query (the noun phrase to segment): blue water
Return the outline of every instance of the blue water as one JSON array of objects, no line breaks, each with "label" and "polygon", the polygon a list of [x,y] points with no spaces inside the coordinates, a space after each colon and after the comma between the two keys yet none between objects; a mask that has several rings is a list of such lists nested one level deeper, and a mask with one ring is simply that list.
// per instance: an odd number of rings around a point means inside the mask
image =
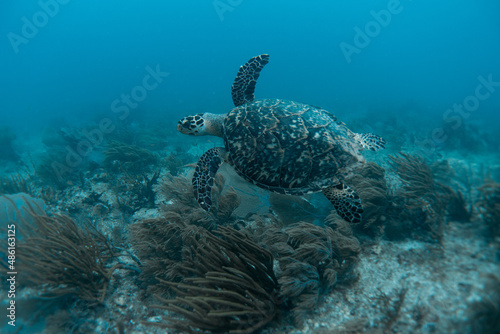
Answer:
[{"label": "blue water", "polygon": [[[2,123],[19,128],[39,129],[51,120],[58,119],[85,121],[111,112],[111,103],[122,94],[127,94],[144,79],[147,65],[169,73],[165,80],[131,111],[154,117],[166,115],[180,116],[193,111],[227,112],[232,106],[229,89],[237,68],[252,56],[263,53],[271,54],[271,62],[260,77],[256,93],[258,97],[286,98],[321,106],[343,117],[373,112],[403,114],[408,103],[416,103],[428,122],[439,122],[445,110],[472,94],[478,84],[478,77],[492,75],[493,81],[500,82],[500,3],[494,0],[477,2],[399,1],[342,2],[334,1],[228,1],[84,1],[60,1],[65,4],[48,1],[5,2],[1,5],[0,84],[1,91],[0,112]],[[500,86],[475,110],[467,121],[488,121],[486,125],[494,126],[500,105]],[[356,28],[370,29],[369,43],[347,58],[340,46],[342,42],[355,46]],[[372,11],[382,16],[381,23],[369,25],[375,20]],[[26,28],[24,18],[34,25],[35,31]],[[392,9],[389,20],[380,12]],[[44,7],[53,16],[40,14]]]}]

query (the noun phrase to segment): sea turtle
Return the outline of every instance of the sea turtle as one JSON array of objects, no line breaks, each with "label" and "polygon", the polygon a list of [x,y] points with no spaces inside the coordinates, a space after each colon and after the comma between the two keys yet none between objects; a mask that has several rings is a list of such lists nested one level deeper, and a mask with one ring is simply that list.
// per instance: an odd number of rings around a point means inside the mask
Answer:
[{"label": "sea turtle", "polygon": [[373,134],[359,134],[351,131],[331,113],[321,108],[301,103],[279,99],[254,100],[254,93],[256,82],[262,69],[269,62],[269,55],[264,54],[252,58],[244,65],[240,67],[232,87],[232,97],[235,107],[227,114],[202,113],[182,118],[176,127],[181,133],[191,135],[214,135],[223,138],[225,147],[211,148],[203,154],[197,163],[192,181],[195,198],[203,209],[209,211],[212,205],[211,190],[214,184],[214,177],[222,162],[227,162],[245,179],[262,188],[282,194],[299,195],[321,191],[328,198],[342,218],[349,222],[360,223],[363,210],[359,196],[350,188],[342,182],[364,163],[365,159],[359,152],[364,149],[378,150],[384,148],[385,140]]}]

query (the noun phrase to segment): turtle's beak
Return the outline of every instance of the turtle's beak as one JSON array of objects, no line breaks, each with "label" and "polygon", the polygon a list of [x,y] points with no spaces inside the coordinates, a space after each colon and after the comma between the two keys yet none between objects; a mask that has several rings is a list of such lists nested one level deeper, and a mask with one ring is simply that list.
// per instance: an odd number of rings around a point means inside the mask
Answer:
[{"label": "turtle's beak", "polygon": [[177,130],[182,133],[185,134],[187,134],[189,129],[189,125],[190,123],[184,118],[180,120],[177,125]]},{"label": "turtle's beak", "polygon": [[178,122],[177,129],[180,132],[184,134],[193,135],[193,130],[191,124],[191,123],[188,118],[183,118]]},{"label": "turtle's beak", "polygon": [[191,135],[200,135],[204,134],[202,130],[204,129],[204,125],[203,114],[196,114],[198,115],[184,117],[184,118],[180,119],[177,126],[177,130],[182,133],[184,134]]}]

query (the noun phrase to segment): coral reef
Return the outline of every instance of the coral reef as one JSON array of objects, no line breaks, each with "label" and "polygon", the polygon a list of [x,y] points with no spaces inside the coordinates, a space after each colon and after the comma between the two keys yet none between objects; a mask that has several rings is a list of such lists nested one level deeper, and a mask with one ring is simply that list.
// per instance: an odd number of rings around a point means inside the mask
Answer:
[{"label": "coral reef", "polygon": [[88,172],[93,172],[99,167],[101,144],[104,139],[101,135],[96,138],[90,138],[95,127],[91,126],[81,127],[63,125],[63,126],[46,127],[42,135],[42,142],[46,147],[44,153],[37,154],[34,161],[35,169],[35,174],[43,185],[62,190],[74,185],[78,185],[84,188],[84,181],[85,177]]},{"label": "coral reef", "polygon": [[360,250],[359,243],[353,235],[348,224],[336,219],[336,214],[328,216],[328,223],[334,226],[335,230],[329,227],[324,228],[303,222],[288,226],[283,229],[269,227],[262,242],[272,251],[279,263],[278,280],[280,284],[280,297],[291,302],[295,323],[301,323],[310,312],[316,308],[322,296],[328,292],[351,268]]},{"label": "coral reef", "polygon": [[[17,194],[12,194],[0,196],[0,222],[7,224],[13,222],[17,224],[21,224],[27,228],[33,223],[33,214],[42,215],[45,213],[46,207],[44,202],[25,193],[15,193]],[[5,225],[0,227],[0,231],[5,228]]]},{"label": "coral reef", "polygon": [[169,171],[173,176],[178,176],[180,173],[185,164],[184,163],[177,155],[173,154],[169,154],[163,161],[165,165]]},{"label": "coral reef", "polygon": [[403,153],[399,153],[399,155],[389,156],[391,168],[397,175],[403,185],[394,191],[390,208],[388,209],[392,219],[387,222],[385,232],[386,236],[392,239],[398,239],[407,236],[414,238],[426,238],[430,241],[440,242],[442,237],[442,226],[444,222],[445,212],[449,195],[448,188],[435,181],[431,168],[425,162],[422,158]]},{"label": "coral reef", "polygon": [[472,188],[472,184],[470,166],[466,169],[463,168],[458,171],[461,175],[457,175],[457,172],[452,167],[449,160],[444,159],[433,162],[430,166],[434,179],[439,184],[445,203],[446,201],[446,214],[448,219],[455,221],[467,222],[471,219],[473,211]]},{"label": "coral reef", "polygon": [[[389,132],[391,150],[406,148],[410,153],[376,157],[377,164],[369,161],[345,182],[355,189],[363,201],[363,223],[351,226],[338,216],[321,193],[302,196],[286,196],[259,189],[240,177],[225,163],[217,175],[213,189],[214,204],[210,212],[203,211],[194,199],[190,175],[195,157],[216,143],[181,140],[167,129],[134,119],[115,123],[116,128],[77,163],[69,167],[68,155],[93,127],[59,127],[55,130],[47,130],[42,139],[44,146],[33,146],[36,167],[32,173],[27,166],[9,162],[0,179],[0,222],[16,222],[16,267],[23,276],[16,284],[16,303],[21,331],[52,333],[72,332],[141,333],[186,332],[207,333],[331,333],[442,332],[499,333],[500,296],[498,275],[500,224],[500,167],[496,151],[487,157],[473,155],[471,150],[498,148],[498,138],[482,141],[480,131],[459,134],[424,158],[414,155],[417,149],[409,146],[417,132],[395,116],[388,122],[381,121],[379,111],[358,124],[364,131]],[[0,268],[5,269],[8,258],[5,231],[0,228]],[[465,147],[467,157],[460,157],[461,152],[446,149]],[[15,144],[11,131],[9,136],[0,137],[0,160],[2,137]],[[52,213],[62,211],[71,216]]]},{"label": "coral reef", "polygon": [[490,180],[488,180],[484,185],[479,188],[480,195],[480,199],[477,205],[479,210],[483,217],[485,223],[487,227],[487,234],[489,238],[494,238],[500,236],[500,184]]},{"label": "coral reef", "polygon": [[385,177],[385,169],[373,162],[369,162],[358,170],[354,176],[349,179],[349,184],[356,190],[362,201],[364,211],[363,214],[363,220],[357,230],[371,235],[375,235],[380,231],[380,227],[386,222],[387,218],[386,211],[389,205],[389,196],[387,184]]},{"label": "coral reef", "polygon": [[199,236],[191,236],[190,240],[183,253],[184,266],[192,271],[191,277],[184,278],[182,283],[175,283],[160,279],[160,285],[176,292],[176,298],[172,299],[158,298],[162,304],[154,306],[181,315],[180,319],[170,319],[168,323],[162,325],[180,330],[182,332],[190,332],[198,330],[216,333],[252,333],[264,326],[275,318],[279,313],[281,301],[278,297],[278,282],[273,271],[273,257],[270,252],[259,246],[244,234],[228,227],[219,227],[217,231],[211,232],[205,231]]},{"label": "coral reef", "polygon": [[177,222],[173,223],[164,218],[157,218],[153,219],[147,219],[130,226],[129,241],[132,245],[142,263],[142,271],[140,274],[141,284],[151,293],[158,293],[156,284],[158,283],[157,277],[167,280],[177,282],[186,274],[178,265],[182,260],[182,253],[186,237],[199,234],[196,226]]},{"label": "coral reef", "polygon": [[116,125],[115,130],[109,134],[108,134],[106,138],[108,143],[113,142],[117,142],[125,144],[130,145],[134,144],[136,137],[137,129],[134,129],[132,124],[123,122],[117,122]]},{"label": "coral reef", "polygon": [[103,151],[104,156],[103,165],[105,168],[114,173],[118,173],[122,172],[135,175],[144,173],[148,171],[149,166],[155,164],[158,160],[156,155],[148,150],[134,145],[130,145],[122,142],[112,141],[108,143],[106,150]]},{"label": "coral reef", "polygon": [[220,223],[225,224],[229,224],[236,218],[233,214],[240,204],[240,198],[231,186],[224,189],[224,178],[221,174],[217,174],[215,180],[215,184],[212,190],[212,196],[214,203],[209,213],[200,208],[193,195],[192,185],[191,180],[183,176],[178,176],[174,177],[168,173],[160,180],[159,192],[166,202],[161,207],[165,218],[173,222],[184,222],[205,227],[209,229]]},{"label": "coral reef", "polygon": [[210,230],[221,224],[229,224],[237,219],[233,215],[240,202],[240,198],[230,186],[221,194],[224,182],[223,177],[218,174],[213,191],[216,205],[209,214],[200,208],[193,195],[191,181],[185,177],[181,176],[174,177],[168,173],[162,178],[158,190],[165,203],[161,205],[162,217],[144,220],[130,226],[130,240],[139,256],[146,264],[141,276],[148,289],[153,288],[151,284],[155,282],[156,276],[172,280],[176,277],[182,277],[182,273],[176,272],[181,252],[180,246],[187,242],[185,238],[198,233],[198,228],[203,227]]},{"label": "coral reef", "polygon": [[[115,250],[106,237],[93,228],[81,228],[68,216],[57,214],[51,216],[44,214],[36,214],[38,210],[32,207],[30,203],[26,202],[33,220],[30,226],[26,221],[22,227],[18,225],[17,233],[23,236],[16,248],[16,258],[18,271],[23,273],[23,284],[38,288],[40,296],[46,298],[54,298],[71,295],[81,300],[94,304],[102,302],[106,294],[107,287],[113,272],[118,266],[108,267],[108,263],[116,256]],[[6,251],[7,247],[2,244],[2,251]]]},{"label": "coral reef", "polygon": [[[441,242],[445,217],[449,220],[466,222],[471,219],[473,210],[472,200],[468,203],[460,189],[454,189],[445,183],[451,183],[452,177],[455,173],[446,160],[436,162],[430,167],[422,158],[408,154],[402,153],[395,156],[390,156],[392,170],[396,173],[402,185],[394,190],[391,196],[391,204],[388,210],[390,217],[386,224],[386,235],[393,239],[409,236],[415,239],[424,239]],[[469,197],[471,197],[469,189]]]},{"label": "coral reef", "polygon": [[32,180],[32,176],[30,175],[26,177],[18,173],[17,175],[12,175],[8,178],[4,177],[0,177],[0,195],[5,194],[25,193],[29,194],[33,194]]},{"label": "coral reef", "polygon": [[107,134],[106,139],[110,142],[119,142],[128,145],[134,145],[138,147],[152,151],[159,151],[165,148],[167,144],[166,137],[166,131],[169,127],[169,125],[163,121],[157,122],[153,124],[148,124],[149,122],[135,120],[131,122],[121,122],[117,120],[114,130],[112,133]]},{"label": "coral reef", "polygon": [[66,124],[58,122],[58,124],[49,125],[44,128],[41,139],[43,144],[47,147],[51,149],[63,148],[68,145],[75,148],[77,144],[83,140],[86,140],[86,138],[83,134],[87,129],[83,128],[83,129],[73,126],[69,126]]},{"label": "coral reef", "polygon": [[145,126],[141,127],[135,131],[135,144],[140,147],[146,148],[150,150],[159,150],[163,149],[166,145],[165,134],[165,128],[168,128],[169,124],[163,124],[165,125]]},{"label": "coral reef", "polygon": [[472,319],[470,331],[472,333],[500,333],[500,280],[497,276],[490,274],[485,276],[485,289],[489,293],[479,300],[473,302],[468,310],[471,319]]},{"label": "coral reef", "polygon": [[8,160],[16,162],[19,161],[19,155],[15,151],[12,145],[14,140],[16,139],[16,135],[11,131],[9,127],[2,126],[0,129],[0,160]]},{"label": "coral reef", "polygon": [[66,161],[67,152],[62,149],[54,148],[41,155],[35,159],[35,175],[41,184],[52,187],[56,189],[61,190],[74,185],[82,184],[82,171],[84,168],[84,164],[79,164],[74,168],[68,167]]},{"label": "coral reef", "polygon": [[488,143],[485,139],[483,132],[477,125],[467,123],[457,128],[455,122],[448,123],[444,122],[443,129],[447,139],[443,144],[444,148],[448,150],[457,150],[474,152],[478,152],[485,151],[488,147]]},{"label": "coral reef", "polygon": [[389,156],[392,169],[396,172],[403,185],[401,194],[406,200],[406,207],[409,209],[414,209],[439,205],[436,190],[437,186],[430,168],[422,158],[408,154],[400,153],[399,155]]},{"label": "coral reef", "polygon": [[158,183],[159,175],[159,170],[150,176],[146,174],[133,177],[131,175],[127,174],[122,178],[116,181],[113,187],[112,187],[116,194],[116,201],[120,210],[125,213],[132,214],[142,208],[151,208],[155,206],[156,193],[154,190],[154,186]]}]

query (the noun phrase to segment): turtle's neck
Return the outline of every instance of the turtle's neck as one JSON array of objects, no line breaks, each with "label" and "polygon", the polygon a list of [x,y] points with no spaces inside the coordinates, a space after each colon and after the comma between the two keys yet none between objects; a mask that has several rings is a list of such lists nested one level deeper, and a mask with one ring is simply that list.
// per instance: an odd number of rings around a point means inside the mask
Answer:
[{"label": "turtle's neck", "polygon": [[226,116],[226,114],[219,114],[205,113],[204,112],[203,117],[205,121],[205,130],[206,134],[221,137],[222,139],[223,135],[223,122]]}]

